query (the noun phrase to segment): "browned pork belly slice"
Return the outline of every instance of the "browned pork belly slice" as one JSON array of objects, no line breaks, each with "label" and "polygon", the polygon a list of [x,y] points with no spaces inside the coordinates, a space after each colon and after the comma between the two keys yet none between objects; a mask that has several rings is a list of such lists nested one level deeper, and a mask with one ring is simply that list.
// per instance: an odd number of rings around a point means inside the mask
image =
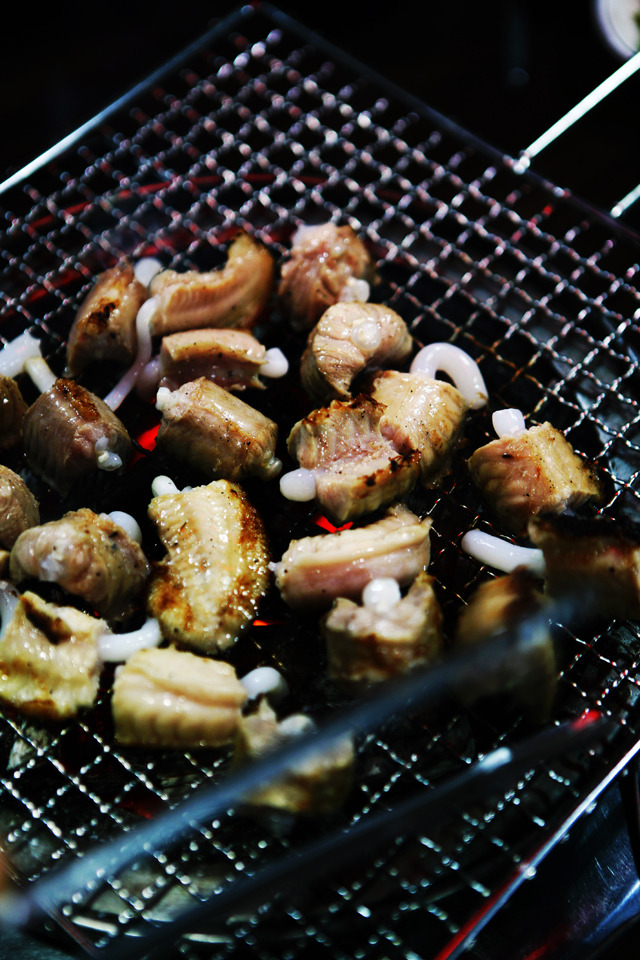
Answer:
[{"label": "browned pork belly slice", "polygon": [[462,671],[456,686],[456,692],[460,700],[468,705],[487,698],[499,698],[507,705],[520,707],[532,720],[543,721],[548,717],[554,700],[557,682],[557,662],[554,642],[543,615],[545,600],[540,590],[538,578],[524,568],[518,568],[512,573],[497,577],[480,585],[460,614],[452,640],[452,650],[459,651],[487,643],[492,637],[513,631],[528,618],[535,618],[539,625],[509,650],[487,658],[486,667],[474,663],[471,669]]},{"label": "browned pork belly slice", "polygon": [[428,567],[430,556],[429,534],[432,523],[430,518],[421,519],[401,503],[388,508],[382,519],[362,527],[345,529],[334,533],[316,535],[292,541],[280,560],[274,567],[276,583],[285,602],[294,609],[327,609],[338,596],[359,600],[363,589],[369,581],[382,577],[392,577],[402,586],[406,586]]},{"label": "browned pork belly slice", "polygon": [[198,330],[182,331],[163,337],[160,349],[158,371],[159,384],[173,389],[187,382],[204,376],[228,390],[239,390],[249,387],[264,389],[264,384],[260,378],[260,370],[266,361],[266,348],[251,334],[245,330],[206,328]]},{"label": "browned pork belly slice", "polygon": [[147,649],[136,652],[116,672],[113,691],[112,706],[116,740],[124,745],[186,749],[218,747],[229,743],[234,736],[247,693],[230,664],[169,647]]},{"label": "browned pork belly slice", "polygon": [[79,597],[100,616],[109,620],[121,619],[128,614],[144,590],[150,570],[150,566],[140,545],[120,526],[105,514],[98,514],[88,508],[68,512],[61,518],[31,528],[20,535],[12,548],[10,562],[10,577],[15,584],[31,579],[55,583],[66,592]]},{"label": "browned pork belly slice", "polygon": [[50,389],[40,395],[27,411],[23,421],[23,440],[26,457],[33,472],[59,493],[66,494],[78,480],[101,469],[119,470],[129,462],[133,448],[132,441],[124,425],[116,415],[101,399],[72,380],[59,377]]},{"label": "browned pork belly slice", "polygon": [[[318,815],[332,813],[344,803],[353,785],[355,752],[351,738],[345,737],[291,767],[284,776],[280,776],[251,793],[245,800],[251,805],[270,808],[291,814]],[[234,767],[260,759],[272,751],[284,745],[293,734],[286,729],[290,721],[305,718],[296,714],[279,723],[276,714],[265,700],[261,700],[256,712],[240,718],[234,740]]]},{"label": "browned pork belly slice", "polygon": [[604,618],[640,619],[640,525],[629,520],[619,524],[609,519],[597,517],[586,519],[567,516],[546,515],[531,519],[528,528],[528,535],[536,547],[542,550],[545,568],[545,589],[551,596],[560,597],[566,595],[575,599],[579,610]]},{"label": "browned pork belly slice", "polygon": [[0,547],[7,549],[11,548],[20,534],[39,523],[40,517],[38,501],[20,475],[8,467],[0,464]]},{"label": "browned pork belly slice", "polygon": [[410,355],[413,341],[405,321],[391,308],[380,304],[353,302],[336,303],[325,311],[309,335],[301,361],[301,379],[306,391],[316,400],[346,399],[350,397],[352,384],[364,371],[401,365]]},{"label": "browned pork belly slice", "polygon": [[173,643],[211,653],[228,648],[252,622],[269,582],[269,551],[263,521],[240,486],[220,480],[180,492],[163,494],[151,500],[148,511],[168,555],[155,565],[152,573],[147,602],[148,614],[157,618],[164,636]]},{"label": "browned pork belly slice", "polygon": [[370,395],[385,407],[380,425],[383,435],[389,438],[398,450],[412,449],[420,454],[420,480],[427,488],[435,484],[450,471],[452,458],[461,440],[469,407],[461,393],[452,385],[445,381],[431,378],[421,374],[408,373],[392,370],[386,370],[375,375],[370,384]]},{"label": "browned pork belly slice", "polygon": [[468,461],[471,476],[499,521],[512,532],[519,535],[525,535],[529,518],[542,513],[560,513],[567,509],[576,509],[588,501],[601,501],[602,487],[593,466],[577,455],[562,433],[547,422],[532,427],[517,435],[499,438],[476,450]]},{"label": "browned pork belly slice", "polygon": [[356,692],[362,687],[385,680],[415,667],[432,663],[440,656],[443,644],[442,613],[434,588],[434,579],[423,571],[416,578],[405,595],[383,609],[343,598],[336,599],[331,609],[321,620],[321,632],[326,642],[329,676],[340,685]]},{"label": "browned pork belly slice", "polygon": [[276,423],[235,395],[206,378],[201,377],[173,391],[164,388],[158,392],[157,405],[163,415],[156,441],[158,449],[165,451],[178,460],[194,468],[209,479],[224,479],[236,481],[252,476],[268,480],[279,472],[282,463],[275,455],[278,431]]},{"label": "browned pork belly slice", "polygon": [[57,720],[73,717],[81,710],[92,706],[97,696],[101,663],[98,651],[98,638],[106,629],[105,623],[72,607],[50,604],[31,592],[25,592],[19,599],[14,613],[0,639],[0,700],[15,707],[22,713],[42,719]]},{"label": "browned pork belly slice", "polygon": [[27,409],[27,405],[17,384],[13,377],[0,375],[0,449],[6,450],[15,446],[22,440],[22,420]]},{"label": "browned pork belly slice", "polygon": [[316,500],[333,520],[342,523],[372,512],[400,498],[414,486],[419,472],[419,456],[414,450],[398,453],[391,442],[383,437],[379,426],[384,408],[365,394],[349,401],[332,401],[329,406],[315,411],[294,425],[287,440],[288,451],[303,469],[313,471],[315,479]]},{"label": "browned pork belly slice", "polygon": [[149,295],[147,288],[135,277],[134,268],[128,259],[123,258],[119,263],[99,275],[92,289],[79,308],[69,334],[66,351],[68,376],[76,376],[95,361],[108,360],[128,364],[135,359],[137,348],[136,319],[139,308]]},{"label": "browned pork belly slice", "polygon": [[337,226],[332,223],[303,227],[294,234],[290,256],[282,266],[278,292],[280,300],[294,327],[310,330],[327,308],[339,301],[345,287],[353,279],[363,279],[370,283],[374,278],[375,270],[372,257],[364,244],[350,225]]},{"label": "browned pork belly slice", "polygon": [[163,270],[154,277],[150,285],[150,292],[157,302],[151,321],[152,333],[158,335],[201,327],[220,327],[249,328],[254,325],[268,302],[274,282],[275,266],[273,257],[264,245],[244,232],[240,232],[230,245],[225,266],[208,272]]}]

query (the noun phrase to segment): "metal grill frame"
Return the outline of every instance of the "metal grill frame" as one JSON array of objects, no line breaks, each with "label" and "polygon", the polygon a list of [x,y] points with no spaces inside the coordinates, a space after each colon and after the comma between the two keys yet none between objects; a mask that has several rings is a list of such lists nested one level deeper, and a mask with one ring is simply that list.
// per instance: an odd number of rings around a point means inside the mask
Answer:
[{"label": "metal grill frame", "polygon": [[[4,342],[34,323],[41,330],[53,364],[60,363],[71,318],[99,272],[125,253],[137,257],[154,252],[173,268],[210,267],[222,262],[231,229],[243,224],[282,257],[296,223],[332,218],[353,224],[376,254],[382,282],[373,295],[399,310],[418,341],[451,340],[478,359],[491,392],[491,406],[519,406],[531,422],[548,419],[566,432],[577,451],[599,461],[608,485],[607,516],[640,515],[640,405],[634,392],[640,348],[640,243],[633,232],[480,141],[267,5],[255,4],[227,20],[99,117],[1,186],[1,334]],[[456,955],[640,747],[637,625],[619,622],[593,636],[561,630],[562,666],[554,724],[596,709],[617,722],[606,751],[549,763],[532,770],[492,802],[392,849],[286,907],[274,903],[214,931],[192,931],[175,947],[181,957],[227,957],[241,950],[264,958],[313,956],[375,956],[382,945],[388,957]],[[407,726],[400,722],[360,743],[360,783],[344,812],[327,822],[274,827],[236,815],[194,832],[184,848],[155,854],[124,876],[107,877],[70,899],[57,920],[97,955],[146,923],[161,922],[227,880],[325,830],[329,835],[399,801],[409,789],[430,787],[502,745],[516,742],[528,731],[522,717],[511,723],[450,709]],[[0,823],[19,880],[28,885],[67,860],[189,796],[200,783],[225,775],[227,755],[127,752],[113,747],[109,725],[107,675],[97,711],[51,732],[7,712],[0,719],[0,742],[5,756]],[[449,621],[477,584],[493,574],[459,552],[460,537],[473,526],[495,530],[461,466],[434,496],[420,496],[418,508],[434,517],[431,555]],[[241,661],[257,656],[307,680],[310,667],[286,660],[310,624],[288,622],[286,631],[263,627],[234,655]],[[321,715],[341,699],[319,681],[301,705]],[[490,438],[489,416],[482,413],[468,425],[468,451]],[[295,516],[296,536],[317,530],[306,507]],[[292,525],[277,529],[274,547],[287,545]],[[266,339],[285,335],[277,320],[264,330]],[[283,394],[276,389],[265,402],[281,409]]]}]

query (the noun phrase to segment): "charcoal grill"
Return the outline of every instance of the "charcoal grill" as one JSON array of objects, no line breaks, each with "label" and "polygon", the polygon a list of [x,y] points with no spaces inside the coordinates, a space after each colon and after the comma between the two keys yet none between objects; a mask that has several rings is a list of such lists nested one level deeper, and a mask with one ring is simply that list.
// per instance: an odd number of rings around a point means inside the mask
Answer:
[{"label": "charcoal grill", "polygon": [[[603,470],[609,494],[601,512],[620,520],[640,515],[640,407],[637,394],[640,246],[633,230],[535,173],[531,166],[499,152],[334,49],[271,6],[258,4],[240,10],[87,126],[2,185],[2,341],[7,342],[28,326],[40,329],[52,366],[61,370],[70,321],[97,274],[126,253],[136,258],[153,253],[171,268],[211,268],[223,262],[229,236],[242,225],[282,257],[296,225],[331,220],[352,223],[374,252],[381,281],[374,294],[402,314],[419,342],[451,340],[479,360],[494,406],[517,406],[529,421],[549,420]],[[232,915],[176,934],[164,954],[188,958],[445,957],[458,955],[635,755],[640,746],[638,626],[618,621],[596,631],[559,624],[560,676],[551,727],[596,714],[612,720],[604,750],[595,748],[538,762],[492,794],[369,855],[365,849],[337,876],[330,873],[286,896],[238,905]],[[517,745],[531,734],[526,718],[465,711],[445,700],[432,710],[391,721],[359,738],[357,785],[341,813],[311,822],[271,822],[234,810],[194,827],[179,843],[158,847],[120,871],[97,874],[89,885],[69,890],[38,933],[80,946],[92,957],[133,948],[146,929],[164,927],[184,910],[320,837],[331,838],[398,804],[417,790],[433,791],[501,747]],[[0,719],[1,777],[0,831],[18,886],[27,891],[103,842],[129,835],[228,775],[227,754],[124,750],[113,742],[109,710],[110,677],[107,670],[96,711],[52,730],[5,711]],[[301,708],[324,722],[347,705],[324,678],[322,650],[313,621],[291,616],[272,596],[251,632],[230,655],[240,669],[259,661],[277,666],[291,682],[291,709]],[[496,532],[461,465],[435,494],[423,494],[411,505],[433,517],[432,566],[448,624],[477,584],[493,574],[460,551],[461,535],[474,527]],[[128,506],[142,521],[158,459],[142,454],[125,481],[83,490],[84,502],[102,509]],[[319,531],[319,519],[308,506],[282,508],[273,492],[251,487],[251,493],[269,518],[275,555],[293,538]],[[302,403],[293,374],[265,393],[260,405],[287,430]],[[277,343],[294,354],[300,347],[274,310],[261,331],[267,344]],[[148,408],[131,400],[121,412],[142,444],[154,421]],[[468,432],[469,451],[493,436],[487,411],[473,416]],[[105,391],[116,372],[103,368],[90,386]],[[43,512],[60,513],[60,502],[41,489]],[[178,464],[169,466],[178,483],[185,479]]]}]

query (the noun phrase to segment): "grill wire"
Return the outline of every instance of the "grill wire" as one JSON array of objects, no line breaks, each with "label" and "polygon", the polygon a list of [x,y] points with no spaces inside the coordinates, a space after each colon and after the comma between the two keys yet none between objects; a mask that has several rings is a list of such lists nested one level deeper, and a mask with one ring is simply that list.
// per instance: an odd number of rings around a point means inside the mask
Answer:
[{"label": "grill wire", "polygon": [[[224,261],[227,239],[243,225],[282,258],[296,224],[333,220],[352,223],[376,255],[381,281],[373,296],[400,312],[418,342],[451,340],[479,360],[493,407],[517,406],[529,421],[550,421],[564,432],[577,451],[598,462],[609,488],[604,513],[617,518],[640,515],[640,410],[637,386],[640,248],[634,234],[531,173],[516,173],[512,162],[340,55],[268,7],[244,8],[227,31],[218,30],[72,143],[0,195],[2,221],[0,263],[3,343],[35,324],[43,334],[52,366],[62,369],[65,339],[76,309],[98,274],[126,253],[136,258],[152,253],[173,269],[211,269]],[[594,635],[559,629],[561,664],[554,724],[595,709],[616,720],[616,732],[604,754],[555,760],[531,771],[494,800],[389,848],[318,884],[309,881],[283,904],[250,905],[227,922],[183,937],[175,948],[179,957],[341,958],[434,956],[464,931],[635,745],[638,738],[638,627],[618,621]],[[527,735],[525,719],[469,712],[447,703],[427,715],[396,722],[359,743],[357,785],[341,813],[309,823],[261,820],[235,812],[193,833],[179,848],[156,852],[121,875],[97,877],[92,889],[70,893],[62,923],[97,952],[150,922],[164,923],[189,904],[325,831],[329,835],[463,770],[487,752]],[[68,724],[48,729],[6,710],[0,719],[0,831],[19,883],[28,885],[71,858],[189,796],[200,784],[225,776],[230,758],[224,753],[123,750],[112,741],[107,669],[96,710]],[[265,604],[263,619],[230,655],[240,670],[259,661],[279,667],[291,683],[291,704],[321,718],[343,702],[323,676],[324,654],[315,623],[291,616],[273,596]],[[409,504],[433,517],[431,568],[448,625],[473,589],[492,573],[460,552],[460,537],[473,526],[496,533],[461,463],[437,492],[416,494]],[[132,510],[142,524],[158,462],[152,455],[134,465],[134,507],[129,506],[131,480],[85,491],[91,505]],[[274,494],[250,487],[256,503],[270,512],[274,555],[293,538],[319,531],[307,504],[278,509]],[[287,433],[300,402],[294,375],[255,400]],[[489,411],[473,414],[467,433],[467,452],[493,437]],[[149,426],[149,411],[128,400],[120,414],[138,436]],[[300,349],[274,313],[262,339]],[[43,513],[61,511],[41,490]]]}]

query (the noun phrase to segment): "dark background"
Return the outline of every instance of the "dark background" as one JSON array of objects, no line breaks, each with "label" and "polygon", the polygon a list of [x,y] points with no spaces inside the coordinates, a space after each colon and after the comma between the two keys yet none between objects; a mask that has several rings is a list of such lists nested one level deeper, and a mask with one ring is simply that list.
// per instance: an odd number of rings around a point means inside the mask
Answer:
[{"label": "dark background", "polygon": [[[384,4],[323,1],[315,4],[277,3],[278,7],[358,59],[506,153],[515,156],[621,64],[621,58],[609,48],[598,27],[590,0],[494,0],[489,2],[443,3],[395,0]],[[94,116],[239,6],[235,4],[191,1],[185,4],[91,6],[75,2],[41,8],[17,10],[13,25],[4,26],[0,66],[0,181]],[[606,211],[640,181],[640,136],[638,120],[640,85],[637,77],[534,163],[534,169]],[[620,960],[640,955],[635,933],[602,954]],[[640,232],[640,204],[636,204],[625,221]],[[523,898],[536,897],[531,886],[515,900],[512,921]],[[500,960],[490,937],[489,957]],[[12,949],[14,957],[28,956]]]}]

